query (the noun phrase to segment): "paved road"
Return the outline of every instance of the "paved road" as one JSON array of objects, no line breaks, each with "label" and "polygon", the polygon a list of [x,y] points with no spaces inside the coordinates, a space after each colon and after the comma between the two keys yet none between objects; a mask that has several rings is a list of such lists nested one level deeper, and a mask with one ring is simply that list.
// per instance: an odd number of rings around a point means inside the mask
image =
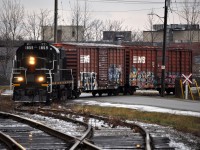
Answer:
[{"label": "paved road", "polygon": [[168,97],[163,97],[165,98],[158,96],[141,96],[137,95],[129,96],[112,96],[92,97],[90,93],[90,95],[86,94],[82,94],[82,95],[83,96],[78,99],[85,100],[95,101],[102,102],[107,102],[120,104],[139,105],[153,106],[158,107],[171,109],[178,110],[187,111],[200,112],[200,100],[187,100],[175,98],[172,97],[174,96]]}]

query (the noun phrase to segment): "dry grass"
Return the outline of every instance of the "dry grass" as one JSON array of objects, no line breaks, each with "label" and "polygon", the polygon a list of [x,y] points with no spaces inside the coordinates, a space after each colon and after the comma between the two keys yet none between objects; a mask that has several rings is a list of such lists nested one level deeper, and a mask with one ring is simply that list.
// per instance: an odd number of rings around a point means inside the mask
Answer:
[{"label": "dry grass", "polygon": [[183,132],[192,133],[192,134],[197,136],[200,137],[200,118],[196,117],[186,116],[169,114],[165,113],[147,112],[143,112],[125,108],[112,108],[108,107],[92,106],[75,106],[74,109],[74,111],[91,113],[93,114],[106,116],[108,117],[112,117],[123,120],[128,120],[141,121],[147,123],[153,123],[161,125],[173,127],[175,129]]},{"label": "dry grass", "polygon": [[0,90],[7,89],[11,88],[8,86],[0,86]]}]

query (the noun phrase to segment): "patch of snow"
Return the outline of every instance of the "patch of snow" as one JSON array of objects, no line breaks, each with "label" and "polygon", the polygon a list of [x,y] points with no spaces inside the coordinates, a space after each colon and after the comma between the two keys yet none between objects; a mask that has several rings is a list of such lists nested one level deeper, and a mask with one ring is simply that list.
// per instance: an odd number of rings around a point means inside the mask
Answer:
[{"label": "patch of snow", "polygon": [[6,90],[2,92],[1,95],[8,96],[13,95],[13,90]]},{"label": "patch of snow", "polygon": [[81,128],[77,125],[73,123],[58,119],[57,119],[50,117],[43,116],[35,114],[32,115],[25,113],[22,115],[28,118],[32,118],[30,119],[36,120],[48,126],[61,132],[69,135],[80,136],[84,131],[85,130]]},{"label": "patch of snow", "polygon": [[138,110],[140,111],[155,112],[167,113],[179,115],[191,116],[200,117],[200,113],[197,112],[187,111],[176,110],[164,108],[150,106],[140,105],[132,105],[120,104],[116,104],[105,102],[90,101],[80,100],[74,100],[74,102],[81,103],[89,105],[96,105],[106,107],[104,106],[109,107],[111,107],[126,108]]}]

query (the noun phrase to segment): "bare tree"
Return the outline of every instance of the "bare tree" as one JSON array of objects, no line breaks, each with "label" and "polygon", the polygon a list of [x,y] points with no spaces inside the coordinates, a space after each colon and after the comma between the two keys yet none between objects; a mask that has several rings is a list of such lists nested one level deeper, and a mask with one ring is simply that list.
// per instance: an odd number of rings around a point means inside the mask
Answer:
[{"label": "bare tree", "polygon": [[24,23],[25,37],[30,40],[51,40],[53,37],[53,31],[52,20],[53,20],[51,15],[50,14],[49,16],[50,12],[49,10],[44,10],[42,8],[38,14],[34,13],[36,12],[28,13],[26,21]]},{"label": "bare tree", "polygon": [[[73,23],[75,22],[76,29],[75,27],[76,31],[75,29],[76,33],[75,32],[76,37],[76,41],[78,42],[80,40],[79,37],[80,39],[79,35],[83,34],[83,33],[80,29],[81,24],[83,27],[83,20],[84,16],[82,12],[81,13],[81,8],[79,4],[78,0],[76,0],[74,3],[74,7],[72,11],[72,17]],[[74,24],[73,25],[74,27]]]},{"label": "bare tree", "polygon": [[103,21],[99,20],[100,19],[97,19],[93,20],[90,24],[90,30],[87,30],[91,32],[87,32],[88,34],[86,35],[87,39],[87,40],[94,41],[100,41],[102,39],[103,25]]},{"label": "bare tree", "polygon": [[24,29],[26,34],[26,38],[30,40],[39,40],[39,38],[41,34],[41,29],[40,31],[41,27],[39,26],[39,22],[37,14],[34,12],[31,13],[27,15],[27,19],[25,23],[24,24]]},{"label": "bare tree", "polygon": [[84,10],[83,17],[83,24],[84,32],[83,30],[84,41],[90,40],[87,38],[90,36],[91,32],[91,28],[92,26],[91,25],[93,21],[91,21],[91,14],[89,12],[89,6],[87,2],[87,0],[85,0]]},{"label": "bare tree", "polygon": [[132,30],[132,41],[137,42],[142,42],[143,40],[143,36],[142,31],[138,29],[139,30]]},{"label": "bare tree", "polygon": [[107,31],[119,31],[123,30],[123,20],[106,20],[104,23],[104,30]]},{"label": "bare tree", "polygon": [[2,4],[0,10],[1,8],[0,19],[0,32],[2,39],[4,42],[4,47],[6,48],[2,48],[0,51],[0,55],[2,58],[0,62],[1,67],[2,69],[2,73],[8,78],[7,72],[8,68],[8,64],[12,59],[14,54],[13,45],[15,40],[17,40],[21,39],[23,18],[24,14],[24,9],[19,0],[2,0],[1,2]]},{"label": "bare tree", "polygon": [[189,42],[192,42],[195,37],[194,34],[195,36],[194,32],[195,34],[195,28],[191,27],[194,25],[199,24],[200,12],[199,13],[200,7],[200,1],[198,0],[184,0],[183,7],[183,14],[181,16],[186,22],[188,26],[188,33],[187,38]]},{"label": "bare tree", "polygon": [[[50,14],[49,16],[50,12],[49,10],[45,10],[41,9],[40,12],[39,16],[38,17],[39,21],[39,25],[41,29],[41,40],[49,40],[53,38],[53,33],[54,35],[53,31],[53,23],[52,21],[53,19],[51,15]],[[45,36],[45,32],[46,33],[50,34],[47,36]],[[48,28],[48,26],[52,27],[52,28]],[[49,29],[50,29],[50,31],[46,31]]]},{"label": "bare tree", "polygon": [[91,35],[91,30],[92,26],[91,26],[93,22],[91,19],[91,14],[89,13],[89,9],[90,9],[88,4],[87,1],[87,0],[84,1],[84,5],[82,8],[78,0],[77,0],[75,1],[74,2],[74,7],[72,9],[72,19],[73,21],[72,26],[74,26],[74,29],[73,29],[75,33],[76,37],[76,41],[78,42],[79,41],[83,41],[90,40],[91,36],[90,33]]},{"label": "bare tree", "polygon": [[0,17],[1,23],[1,35],[6,39],[11,39],[12,41],[16,40],[16,38],[20,36],[22,28],[21,28],[22,26],[24,13],[24,9],[20,2],[21,1],[15,0],[2,0],[2,4]]},{"label": "bare tree", "polygon": [[145,29],[146,27],[147,31],[148,32],[143,32],[143,34],[147,33],[145,34],[148,34],[143,36],[145,37],[143,38],[147,38],[143,40],[149,42],[153,45],[153,43],[157,41],[159,37],[158,38],[159,33],[158,32],[154,30],[153,25],[156,24],[156,20],[161,18],[155,14],[153,8],[149,14],[148,13],[148,18],[147,23]]}]

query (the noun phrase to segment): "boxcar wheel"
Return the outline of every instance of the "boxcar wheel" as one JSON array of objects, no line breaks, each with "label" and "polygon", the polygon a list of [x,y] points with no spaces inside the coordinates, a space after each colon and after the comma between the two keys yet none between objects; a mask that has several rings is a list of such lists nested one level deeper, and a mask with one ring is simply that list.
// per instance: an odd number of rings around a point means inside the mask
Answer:
[{"label": "boxcar wheel", "polygon": [[170,90],[166,90],[166,93],[169,95],[171,91]]},{"label": "boxcar wheel", "polygon": [[96,92],[92,92],[92,96],[95,97],[96,96]]},{"label": "boxcar wheel", "polygon": [[108,96],[111,96],[112,94],[112,92],[108,92]]},{"label": "boxcar wheel", "polygon": [[102,92],[101,92],[98,93],[100,98],[102,96]]},{"label": "boxcar wheel", "polygon": [[134,93],[134,91],[130,88],[129,90],[128,88],[128,93],[131,95],[135,94]]},{"label": "boxcar wheel", "polygon": [[120,95],[119,94],[118,90],[114,90],[113,93],[114,96]]},{"label": "boxcar wheel", "polygon": [[51,103],[51,97],[50,93],[47,93],[46,98],[46,103],[45,103],[48,107]]}]

